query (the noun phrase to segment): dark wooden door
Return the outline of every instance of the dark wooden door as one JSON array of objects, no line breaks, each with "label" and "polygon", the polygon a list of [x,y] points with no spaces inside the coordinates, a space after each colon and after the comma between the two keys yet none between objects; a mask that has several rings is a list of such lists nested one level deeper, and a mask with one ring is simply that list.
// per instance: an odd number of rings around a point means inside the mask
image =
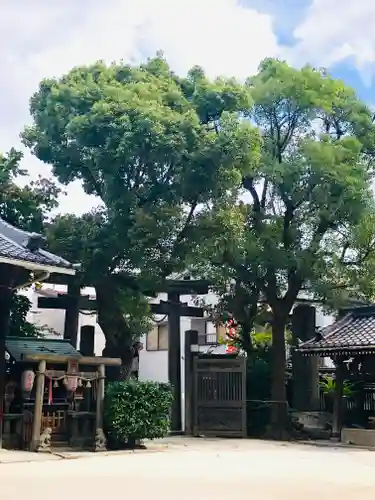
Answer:
[{"label": "dark wooden door", "polygon": [[246,406],[246,358],[226,355],[204,355],[194,358],[194,435],[214,436],[219,437],[246,437],[247,433]]}]

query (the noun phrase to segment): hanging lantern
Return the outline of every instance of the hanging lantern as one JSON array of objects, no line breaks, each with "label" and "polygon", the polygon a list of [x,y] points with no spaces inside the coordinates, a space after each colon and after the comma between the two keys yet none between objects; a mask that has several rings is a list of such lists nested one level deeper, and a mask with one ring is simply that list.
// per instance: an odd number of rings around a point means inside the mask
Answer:
[{"label": "hanging lantern", "polygon": [[66,387],[68,392],[73,394],[76,390],[78,386],[78,365],[77,361],[73,360],[69,361],[68,365],[67,382]]},{"label": "hanging lantern", "polygon": [[33,387],[35,378],[35,374],[33,370],[26,370],[22,372],[21,381],[21,388],[23,392],[23,395],[24,399],[30,399],[30,395]]},{"label": "hanging lantern", "polygon": [[78,377],[76,376],[68,376],[67,381],[67,388],[68,392],[74,393],[76,391],[78,384]]}]

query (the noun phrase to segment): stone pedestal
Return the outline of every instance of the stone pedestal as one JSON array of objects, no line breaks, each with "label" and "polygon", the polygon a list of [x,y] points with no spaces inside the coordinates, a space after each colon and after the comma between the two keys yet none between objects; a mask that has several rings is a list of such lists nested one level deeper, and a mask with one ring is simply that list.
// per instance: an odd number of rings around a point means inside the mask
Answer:
[{"label": "stone pedestal", "polygon": [[344,444],[348,444],[372,448],[375,447],[375,430],[369,429],[342,428],[341,433],[341,442]]}]

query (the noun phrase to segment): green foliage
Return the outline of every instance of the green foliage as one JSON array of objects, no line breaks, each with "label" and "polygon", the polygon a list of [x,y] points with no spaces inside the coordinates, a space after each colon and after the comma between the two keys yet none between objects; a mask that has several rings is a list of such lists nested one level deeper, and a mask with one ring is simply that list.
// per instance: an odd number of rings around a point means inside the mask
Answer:
[{"label": "green foliage", "polygon": [[58,204],[57,198],[60,192],[60,190],[54,182],[40,177],[37,181],[30,181],[22,188],[15,182],[21,179],[26,180],[26,172],[19,167],[23,154],[13,149],[6,155],[0,155],[0,217],[9,223],[19,228],[32,232],[43,233],[43,224],[52,209],[56,208]]},{"label": "green foliage", "polygon": [[104,409],[105,427],[110,441],[117,445],[126,444],[129,440],[144,439],[153,439],[165,437],[169,431],[171,406],[173,398],[170,385],[156,382],[141,382],[130,380],[125,382],[114,382],[107,385],[106,392]]},{"label": "green foliage", "polygon": [[[135,268],[156,274],[168,274],[176,267],[183,265],[182,258],[186,252],[186,234],[193,224],[197,206],[221,195],[233,182],[233,178],[240,179],[249,157],[257,146],[257,134],[249,124],[238,119],[237,114],[251,99],[245,87],[232,80],[222,80],[211,83],[202,74],[198,79],[190,74],[186,80],[177,78],[162,58],[158,57],[139,67],[113,64],[109,66],[99,63],[89,67],[76,68],[59,80],[43,81],[37,93],[32,97],[30,109],[35,124],[23,133],[24,141],[38,158],[50,164],[60,182],[67,184],[75,179],[81,179],[86,191],[99,197],[105,205],[105,217],[121,243],[112,250],[106,261],[114,258]],[[212,120],[220,122],[220,135],[212,129]],[[202,121],[202,114],[214,118]]]},{"label": "green foliage", "polygon": [[113,353],[129,360],[132,326],[139,332],[148,328],[147,319],[150,315],[144,299],[145,290],[156,290],[161,281],[172,273],[185,270],[187,257],[191,252],[192,242],[205,237],[197,228],[199,209],[225,197],[246,171],[258,161],[260,152],[260,137],[254,127],[240,117],[252,102],[249,88],[233,79],[208,80],[200,68],[193,68],[185,78],[180,78],[172,72],[161,54],[139,66],[97,63],[91,66],[76,68],[61,78],[41,82],[38,92],[32,97],[30,107],[34,124],[23,132],[23,141],[39,159],[51,165],[60,183],[67,184],[77,179],[81,180],[87,193],[96,195],[103,204],[99,211],[79,217],[70,216],[58,217],[49,229],[49,238],[54,251],[83,265],[82,279],[95,285],[98,301],[100,325],[106,337],[106,347]]},{"label": "green foliage", "polygon": [[202,275],[213,282],[222,299],[219,309],[229,311],[241,328],[245,352],[251,352],[251,333],[258,318],[260,301],[265,302],[272,312],[273,400],[285,401],[285,331],[290,311],[302,289],[333,306],[351,294],[367,298],[375,294],[373,281],[375,258],[375,213],[371,188],[375,132],[371,110],[341,81],[308,66],[296,70],[280,60],[267,59],[261,64],[258,73],[243,85],[232,79],[208,80],[201,68],[194,67],[184,79],[175,75],[160,54],[141,66],[98,63],[92,66],[76,68],[62,78],[43,81],[31,101],[32,126],[24,130],[23,141],[38,158],[50,164],[59,181],[66,185],[79,178],[87,192],[97,196],[103,204],[101,211],[81,217],[58,218],[48,232],[55,250],[65,256],[74,254],[83,265],[83,276],[95,285],[99,310],[99,322],[105,334],[108,354],[119,355],[130,363],[132,329],[145,330],[149,313],[143,292],[150,288],[155,290],[164,278],[191,265],[194,275]]},{"label": "green foliage", "polygon": [[200,224],[207,237],[203,245],[197,245],[195,257],[200,264],[193,264],[199,272],[214,281],[234,319],[249,333],[257,322],[260,301],[266,302],[272,313],[273,343],[273,400],[285,401],[285,329],[289,314],[301,290],[307,289],[307,293],[335,306],[340,299],[347,299],[350,291],[358,297],[370,298],[374,295],[373,267],[375,254],[374,207],[371,189],[375,131],[372,113],[359,99],[351,88],[322,71],[317,71],[310,67],[295,69],[280,61],[269,59],[262,63],[257,74],[246,82],[254,102],[245,115],[258,127],[262,140],[260,160],[252,163],[230,196],[222,198],[214,205],[201,212]]},{"label": "green foliage", "polygon": [[[15,182],[26,177],[26,172],[20,168],[19,164],[23,154],[11,148],[9,153],[5,155],[0,155],[0,217],[9,223],[18,228],[33,232],[43,233],[44,228],[43,224],[52,209],[57,206],[57,199],[60,189],[50,180],[40,178],[36,181],[29,182],[22,188]],[[30,301],[26,296],[14,293],[13,297],[10,321],[9,335],[16,336],[42,336],[42,330],[26,320],[27,314],[31,306]]]},{"label": "green foliage", "polygon": [[27,314],[31,308],[31,304],[29,299],[25,296],[20,294],[14,294],[13,296],[9,328],[9,336],[22,337],[39,337],[43,336],[43,331],[42,329],[27,321]]},{"label": "green foliage", "polygon": [[[335,391],[336,387],[336,382],[334,378],[329,376],[325,376],[322,380],[321,379],[320,386],[324,394],[329,395],[333,395]],[[350,397],[354,395],[355,391],[354,385],[348,381],[344,381],[343,384],[343,396],[346,397]]]}]

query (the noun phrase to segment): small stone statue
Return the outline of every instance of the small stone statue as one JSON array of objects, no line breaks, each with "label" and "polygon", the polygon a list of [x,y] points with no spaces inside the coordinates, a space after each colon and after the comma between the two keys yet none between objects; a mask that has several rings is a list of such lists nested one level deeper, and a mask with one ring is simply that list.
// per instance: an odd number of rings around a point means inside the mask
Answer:
[{"label": "small stone statue", "polygon": [[95,452],[105,451],[107,450],[106,445],[107,442],[103,429],[99,428],[97,430],[96,428],[95,441]]},{"label": "small stone statue", "polygon": [[50,427],[46,427],[40,436],[39,445],[37,449],[38,452],[50,452],[51,450],[51,442],[52,430]]}]

